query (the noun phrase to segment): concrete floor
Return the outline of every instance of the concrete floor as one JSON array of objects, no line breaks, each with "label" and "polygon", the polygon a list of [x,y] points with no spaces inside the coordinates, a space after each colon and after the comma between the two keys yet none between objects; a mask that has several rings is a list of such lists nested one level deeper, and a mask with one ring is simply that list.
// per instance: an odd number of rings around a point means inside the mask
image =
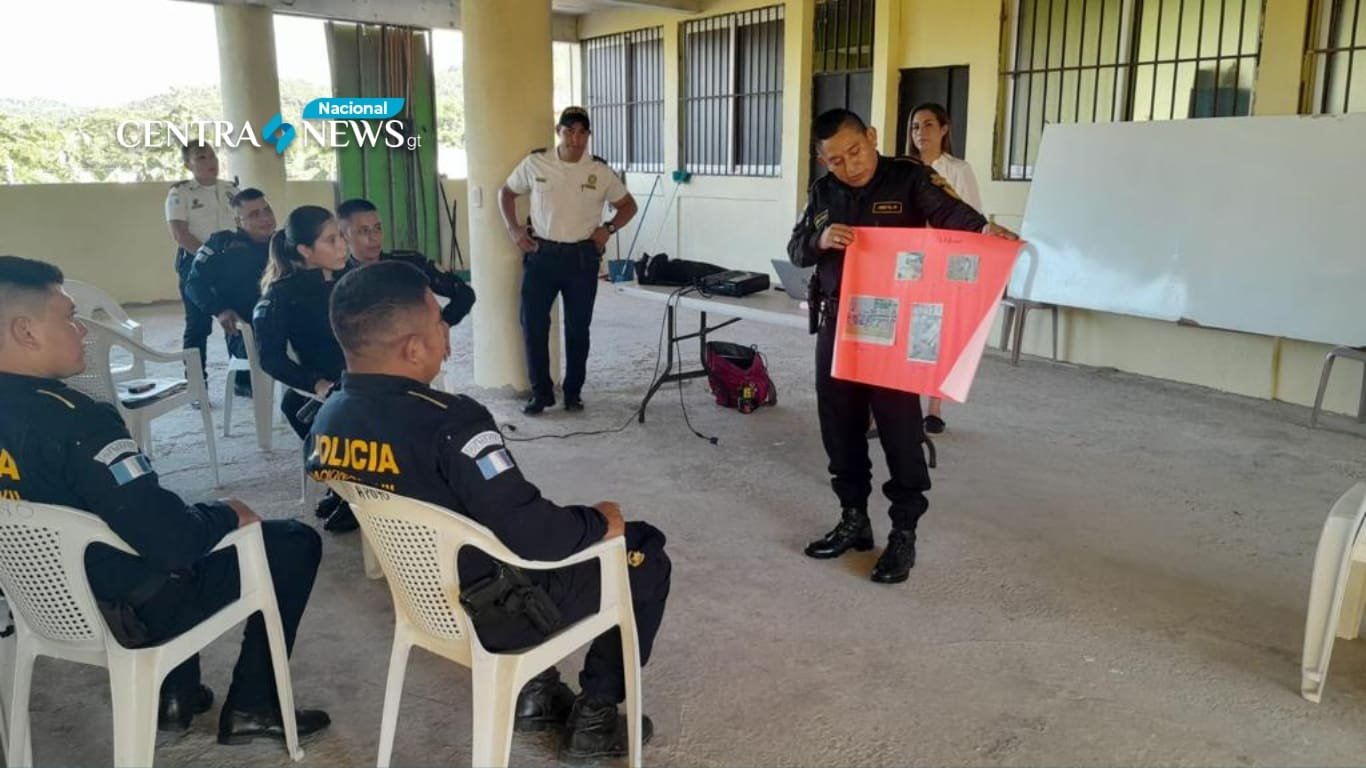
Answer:
[{"label": "concrete floor", "polygon": [[[1304,608],[1317,533],[1333,499],[1366,473],[1366,443],[1345,419],[1328,420],[1341,431],[1305,429],[1306,410],[1122,374],[1026,360],[1016,369],[990,353],[982,365],[970,405],[948,407],[929,513],[920,526],[920,559],[909,584],[887,587],[866,580],[877,552],[817,563],[800,555],[804,542],[828,529],[836,515],[814,416],[810,336],[745,321],[720,336],[762,345],[780,392],[779,406],[746,416],[714,406],[700,380],[681,388],[693,427],[721,439],[716,447],[689,434],[672,386],[650,407],[648,423],[608,436],[515,444],[522,470],[550,497],[567,503],[619,499],[628,517],[650,520],[668,533],[675,578],[670,606],[645,681],[645,702],[658,731],[644,758],[653,765],[1360,765],[1366,729],[1366,643],[1339,642],[1321,706],[1297,695]],[[292,664],[296,701],[330,710],[334,726],[305,744],[310,765],[373,765],[392,624],[387,586],[362,578],[358,535],[325,536],[324,562]],[[513,393],[470,389],[470,327],[456,329],[450,384],[479,398],[521,436],[621,425],[636,406],[656,356],[660,306],[604,292],[599,299],[585,415],[525,419]],[[40,660],[33,702],[35,759],[42,765],[107,765],[112,753],[107,679],[100,670]],[[468,764],[470,743],[468,672],[417,651],[409,668],[394,765]],[[225,488],[270,518],[311,517],[298,504],[298,443],[281,425],[271,454],[257,451],[246,401],[239,401],[232,438],[219,440]],[[197,419],[188,411],[156,423],[153,457],[165,484],[192,500],[212,496]],[[285,752],[274,745],[216,746],[217,706],[185,735],[159,744],[160,765],[286,765]],[[154,346],[177,346],[179,309],[165,304],[138,311]],[[205,653],[205,680],[222,696],[238,643],[234,635]],[[549,737],[516,738],[513,765],[553,765],[559,758]],[[221,419],[222,343],[210,340],[214,418]],[[889,528],[885,513],[874,511],[879,540]]]}]

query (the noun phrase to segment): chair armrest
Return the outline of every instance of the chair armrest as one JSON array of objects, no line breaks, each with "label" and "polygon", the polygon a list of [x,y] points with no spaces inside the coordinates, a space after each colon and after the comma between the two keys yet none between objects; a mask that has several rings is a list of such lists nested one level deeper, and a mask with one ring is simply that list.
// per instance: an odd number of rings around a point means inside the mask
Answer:
[{"label": "chair armrest", "polygon": [[531,570],[551,570],[558,569],[595,559],[607,559],[615,556],[624,557],[625,551],[625,536],[620,536],[602,541],[558,561],[530,561],[515,557],[506,558],[500,555],[498,559],[516,567]]},{"label": "chair armrest", "polygon": [[263,542],[262,534],[262,530],[259,524],[255,524],[244,527],[240,527],[226,534],[213,548],[210,552],[215,552],[241,544],[246,543],[245,539],[255,538]]},{"label": "chair armrest", "polygon": [[98,325],[118,336],[118,341],[113,344],[124,348],[136,357],[163,363],[185,362],[187,350],[181,350],[171,353],[161,352],[145,345],[132,337],[118,327],[82,316],[81,322]]}]

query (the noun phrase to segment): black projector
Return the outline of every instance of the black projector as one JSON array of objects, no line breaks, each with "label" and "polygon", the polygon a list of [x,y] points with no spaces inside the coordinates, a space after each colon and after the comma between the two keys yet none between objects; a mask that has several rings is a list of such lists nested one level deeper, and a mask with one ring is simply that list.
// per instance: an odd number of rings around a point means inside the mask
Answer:
[{"label": "black projector", "polygon": [[739,297],[767,290],[770,286],[770,281],[768,275],[759,273],[737,270],[730,270],[705,276],[699,280],[699,286],[702,291],[709,294],[735,297]]}]

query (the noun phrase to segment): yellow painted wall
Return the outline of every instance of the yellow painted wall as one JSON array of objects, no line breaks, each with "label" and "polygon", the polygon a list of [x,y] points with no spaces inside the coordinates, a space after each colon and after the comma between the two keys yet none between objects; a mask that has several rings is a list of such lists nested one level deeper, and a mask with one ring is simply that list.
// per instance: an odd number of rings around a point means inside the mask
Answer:
[{"label": "yellow painted wall", "polygon": [[[134,303],[179,299],[173,263],[174,248],[164,222],[164,203],[168,187],[165,183],[124,184],[0,185],[0,252],[41,259],[55,263],[70,277],[100,286],[121,302]],[[293,181],[288,183],[289,206],[312,204],[331,208],[335,202],[332,182]],[[447,191],[464,212],[465,188],[464,180],[447,181]],[[461,244],[469,244],[464,214],[460,220]],[[277,217],[282,221],[288,210],[276,202]],[[449,238],[443,231],[443,250]]]},{"label": "yellow painted wall", "polygon": [[[770,259],[786,258],[785,247],[796,214],[803,202],[807,176],[806,153],[810,105],[810,31],[814,0],[759,1],[753,0],[719,0],[703,3],[704,11],[697,16],[675,12],[627,10],[593,13],[580,18],[579,37],[583,39],[649,27],[662,26],[664,47],[665,169],[681,167],[679,148],[679,106],[680,26],[685,20],[781,4],[785,6],[784,44],[785,48],[782,167],[782,177],[758,178],[693,175],[692,180],[674,192],[674,184],[666,170],[648,214],[640,217],[620,233],[610,251],[614,256],[618,247],[625,258],[638,225],[642,230],[631,257],[663,251],[672,257],[707,261],[731,267],[771,273]],[[628,185],[643,208],[655,174],[628,174]]]}]

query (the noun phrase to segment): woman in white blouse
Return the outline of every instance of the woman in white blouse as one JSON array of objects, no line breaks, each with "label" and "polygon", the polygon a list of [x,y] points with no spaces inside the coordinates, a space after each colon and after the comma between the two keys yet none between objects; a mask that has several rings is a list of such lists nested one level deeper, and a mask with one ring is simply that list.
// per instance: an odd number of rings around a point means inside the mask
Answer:
[{"label": "woman in white blouse", "polygon": [[[926,103],[915,108],[911,115],[909,152],[946,179],[962,200],[981,213],[983,207],[973,170],[967,162],[952,155],[951,122],[946,109],[938,103]],[[938,435],[944,431],[946,424],[942,417],[941,399],[930,397],[924,424],[925,432]]]}]

